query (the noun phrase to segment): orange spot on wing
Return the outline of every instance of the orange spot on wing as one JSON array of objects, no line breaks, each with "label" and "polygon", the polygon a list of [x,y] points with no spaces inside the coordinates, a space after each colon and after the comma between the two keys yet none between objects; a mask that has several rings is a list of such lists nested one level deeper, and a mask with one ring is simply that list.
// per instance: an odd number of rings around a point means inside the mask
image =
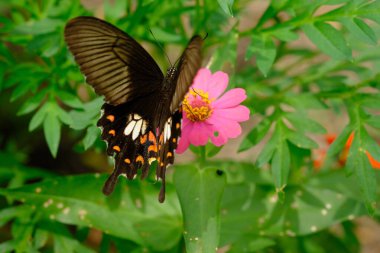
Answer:
[{"label": "orange spot on wing", "polygon": [[153,144],[148,147],[148,152],[152,151],[157,152],[157,148],[155,144]]},{"label": "orange spot on wing", "polygon": [[113,150],[118,151],[116,152],[120,152],[120,150],[121,150],[119,146],[115,145],[114,147],[113,145]]},{"label": "orange spot on wing", "polygon": [[115,130],[111,129],[113,130],[108,131],[110,132],[107,132],[113,136],[115,136],[116,132],[115,134]]},{"label": "orange spot on wing", "polygon": [[167,157],[172,157],[174,155],[170,152],[168,152],[167,155]]},{"label": "orange spot on wing", "polygon": [[179,129],[180,127],[180,123],[176,123],[176,129]]},{"label": "orange spot on wing", "polygon": [[172,141],[174,143],[176,143],[176,138],[173,138]]},{"label": "orange spot on wing", "polygon": [[125,163],[130,164],[131,163],[130,159],[126,158],[124,161]]},{"label": "orange spot on wing", "polygon": [[148,135],[148,140],[154,144],[156,144],[156,139],[154,134],[152,134],[154,133],[150,131]]},{"label": "orange spot on wing", "polygon": [[138,157],[137,155],[136,162],[141,162],[143,164],[144,163],[144,159],[143,156],[139,155]]},{"label": "orange spot on wing", "polygon": [[114,122],[115,117],[113,116],[115,115],[109,115],[106,117],[110,122]]},{"label": "orange spot on wing", "polygon": [[163,167],[164,165],[163,161],[162,163],[161,161],[160,166]]},{"label": "orange spot on wing", "polygon": [[140,136],[140,143],[143,144],[147,141],[147,135],[142,135],[144,136]]}]

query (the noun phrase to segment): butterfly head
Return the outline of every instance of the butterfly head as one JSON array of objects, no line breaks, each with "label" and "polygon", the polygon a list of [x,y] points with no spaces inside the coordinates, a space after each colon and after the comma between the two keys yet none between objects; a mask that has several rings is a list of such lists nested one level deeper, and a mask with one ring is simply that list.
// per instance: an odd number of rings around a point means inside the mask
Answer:
[{"label": "butterfly head", "polygon": [[175,77],[177,70],[177,68],[173,66],[174,67],[169,67],[167,71],[166,76],[168,79],[173,79]]}]

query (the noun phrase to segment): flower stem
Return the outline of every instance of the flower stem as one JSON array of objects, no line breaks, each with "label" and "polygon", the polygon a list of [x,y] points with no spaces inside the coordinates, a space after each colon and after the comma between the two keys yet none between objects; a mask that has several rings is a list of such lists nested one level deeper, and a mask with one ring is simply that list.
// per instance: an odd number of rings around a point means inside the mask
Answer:
[{"label": "flower stem", "polygon": [[200,146],[200,163],[203,164],[206,162],[206,146]]}]

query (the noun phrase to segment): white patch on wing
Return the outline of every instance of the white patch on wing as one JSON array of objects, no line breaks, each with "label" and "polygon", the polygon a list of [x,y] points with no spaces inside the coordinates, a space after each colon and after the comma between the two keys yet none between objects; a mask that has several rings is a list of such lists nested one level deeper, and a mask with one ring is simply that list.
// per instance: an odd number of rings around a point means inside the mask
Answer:
[{"label": "white patch on wing", "polygon": [[142,117],[138,114],[133,114],[133,119],[136,120],[140,120]]},{"label": "white patch on wing", "polygon": [[146,131],[147,127],[147,123],[148,125],[147,121],[143,120],[142,126],[141,129],[141,134],[144,135]]},{"label": "white patch on wing", "polygon": [[126,127],[124,131],[124,135],[129,135],[131,133],[134,128],[135,127],[136,121],[133,120],[129,122]]},{"label": "white patch on wing", "polygon": [[171,133],[171,118],[169,118],[165,125],[164,130],[164,143],[168,140],[170,139]]},{"label": "white patch on wing", "polygon": [[141,132],[141,128],[143,121],[141,118],[140,120],[138,120],[134,127],[132,135],[132,140],[134,140],[138,137],[140,132]]}]

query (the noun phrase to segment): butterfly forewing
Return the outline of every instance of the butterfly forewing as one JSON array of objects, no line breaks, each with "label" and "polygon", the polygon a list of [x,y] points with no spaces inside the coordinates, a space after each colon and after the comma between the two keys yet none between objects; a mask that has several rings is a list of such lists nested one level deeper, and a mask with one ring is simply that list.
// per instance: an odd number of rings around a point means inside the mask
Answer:
[{"label": "butterfly forewing", "polygon": [[178,69],[178,78],[176,84],[175,82],[176,87],[173,96],[170,107],[171,111],[174,112],[178,107],[184,98],[185,95],[188,91],[190,85],[191,85],[194,78],[198,70],[201,66],[202,57],[201,56],[201,47],[204,40],[199,36],[194,36],[190,41],[187,47],[183,53],[179,60]]},{"label": "butterfly forewing", "polygon": [[178,66],[164,77],[158,66],[149,54],[130,36],[107,22],[91,17],[78,17],[68,22],[65,28],[65,39],[87,81],[95,90],[97,94],[105,96],[106,103],[102,107],[103,113],[97,125],[102,128],[102,138],[107,144],[107,154],[115,157],[115,169],[105,184],[103,192],[108,195],[113,191],[119,175],[123,175],[132,180],[141,169],[141,178],[147,177],[151,162],[157,161],[156,177],[162,180],[162,186],[158,201],[163,202],[165,198],[165,174],[167,166],[174,163],[174,154],[181,132],[181,122],[182,118],[181,103],[201,63],[201,57],[200,52],[202,40],[199,36],[193,37],[179,60]]},{"label": "butterfly forewing", "polygon": [[69,21],[65,28],[65,40],[76,61],[80,66],[81,71],[86,77],[86,81],[94,88],[96,93],[104,96],[107,103],[114,105],[118,105],[160,90],[161,85],[164,78],[161,70],[149,54],[130,36],[107,22],[91,17],[78,17]]}]

